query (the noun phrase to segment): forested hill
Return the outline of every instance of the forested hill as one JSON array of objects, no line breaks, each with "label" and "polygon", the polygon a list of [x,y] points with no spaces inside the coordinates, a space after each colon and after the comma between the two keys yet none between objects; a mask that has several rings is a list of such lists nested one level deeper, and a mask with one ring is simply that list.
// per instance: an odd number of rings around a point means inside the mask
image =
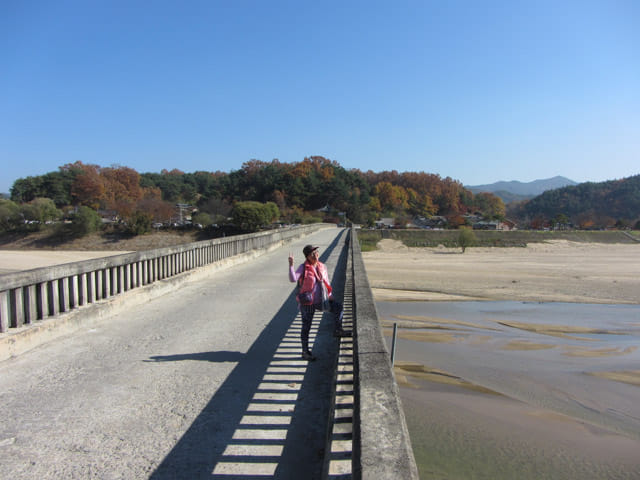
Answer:
[{"label": "forested hill", "polygon": [[43,216],[29,210],[42,210],[43,198],[65,213],[83,206],[98,211],[108,211],[125,220],[145,215],[150,221],[164,223],[176,221],[177,204],[189,205],[208,215],[213,223],[226,220],[237,202],[255,202],[275,204],[281,221],[291,223],[317,221],[344,222],[344,218],[357,223],[372,225],[381,218],[392,218],[397,226],[428,217],[439,216],[439,222],[453,228],[470,222],[468,214],[480,214],[486,219],[502,219],[506,217],[517,222],[520,228],[548,226],[560,223],[586,228],[635,225],[640,219],[640,175],[601,183],[586,183],[550,190],[528,201],[510,205],[506,213],[503,201],[493,193],[473,193],[456,180],[425,172],[365,171],[344,168],[335,161],[314,156],[295,163],[248,161],[239,169],[228,173],[203,171],[188,173],[177,170],[141,174],[130,168],[121,166],[103,167],[77,162],[60,167],[58,171],[16,180],[11,191],[11,200],[0,200],[0,210],[13,211],[15,218],[43,220]]},{"label": "forested hill", "polygon": [[19,203],[30,202],[39,197],[51,198],[58,208],[67,205],[82,205],[97,209],[116,210],[121,217],[126,217],[136,211],[142,211],[161,221],[177,203],[192,205],[217,217],[224,214],[237,201],[272,202],[276,204],[284,221],[300,222],[309,220],[309,214],[330,221],[339,221],[345,214],[351,221],[370,224],[381,217],[393,217],[400,223],[405,223],[417,216],[428,217],[434,215],[456,217],[469,212],[483,211],[489,218],[504,215],[504,204],[499,198],[489,193],[474,195],[457,180],[423,172],[372,171],[348,170],[334,161],[314,156],[295,163],[267,162],[254,160],[244,163],[241,169],[229,172],[204,172],[187,173],[177,170],[141,174],[128,167],[102,167],[78,162],[60,167],[60,171],[16,180],[11,191],[11,201]]},{"label": "forested hill", "polygon": [[560,219],[561,223],[568,221],[585,228],[595,226],[612,226],[617,223],[621,226],[630,226],[640,218],[640,175],[598,183],[588,182],[547,191],[531,200],[522,203],[510,209],[510,214],[522,219],[533,221],[537,217],[539,221],[551,221]]}]

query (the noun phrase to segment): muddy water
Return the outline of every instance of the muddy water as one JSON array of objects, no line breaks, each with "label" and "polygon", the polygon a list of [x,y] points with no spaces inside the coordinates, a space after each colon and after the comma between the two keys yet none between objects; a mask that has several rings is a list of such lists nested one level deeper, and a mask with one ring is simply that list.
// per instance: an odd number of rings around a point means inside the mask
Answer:
[{"label": "muddy water", "polygon": [[397,368],[396,372],[417,462],[423,479],[546,479],[640,479],[640,306],[501,302],[380,302],[376,305],[384,325],[399,324],[396,359],[398,366],[411,365],[407,369]]}]

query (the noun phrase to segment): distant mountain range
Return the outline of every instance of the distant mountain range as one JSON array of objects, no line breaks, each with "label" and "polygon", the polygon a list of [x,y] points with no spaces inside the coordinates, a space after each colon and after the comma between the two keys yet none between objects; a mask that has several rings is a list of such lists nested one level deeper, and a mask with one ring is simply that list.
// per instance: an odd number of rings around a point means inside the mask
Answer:
[{"label": "distant mountain range", "polygon": [[552,178],[535,180],[530,182],[510,181],[499,181],[492,184],[469,186],[464,186],[469,190],[475,194],[481,192],[490,192],[501,198],[506,203],[529,199],[541,194],[545,191],[570,186],[577,185],[577,183],[563,176],[557,176]]}]

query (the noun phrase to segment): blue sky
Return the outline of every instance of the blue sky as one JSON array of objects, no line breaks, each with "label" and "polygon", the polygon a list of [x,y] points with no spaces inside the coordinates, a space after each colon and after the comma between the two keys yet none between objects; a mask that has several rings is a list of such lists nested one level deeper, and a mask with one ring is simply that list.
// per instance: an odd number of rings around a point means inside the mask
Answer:
[{"label": "blue sky", "polygon": [[322,155],[348,168],[430,172],[471,185],[507,180],[529,181],[561,174],[576,181],[600,181],[640,174],[640,4],[637,0],[433,1],[272,1],[1,0],[0,5],[0,191],[7,192],[17,178],[44,174],[76,161],[104,166],[124,165],[143,173],[177,168],[186,172],[237,170],[248,160],[295,162],[312,155]]}]

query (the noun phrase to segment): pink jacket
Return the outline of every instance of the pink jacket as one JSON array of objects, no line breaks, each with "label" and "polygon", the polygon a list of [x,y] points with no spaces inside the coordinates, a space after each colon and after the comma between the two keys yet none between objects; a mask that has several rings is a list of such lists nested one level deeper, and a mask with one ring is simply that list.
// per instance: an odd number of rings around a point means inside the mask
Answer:
[{"label": "pink jacket", "polygon": [[325,283],[330,296],[331,296],[331,288],[329,282],[328,272],[326,266],[322,263],[318,261],[315,267],[306,261],[295,270],[293,266],[290,266],[289,273],[289,278],[291,282],[297,282],[304,273],[304,280],[300,289],[299,293],[313,292],[313,303],[320,303],[322,299],[322,294],[318,277],[319,276]]}]

